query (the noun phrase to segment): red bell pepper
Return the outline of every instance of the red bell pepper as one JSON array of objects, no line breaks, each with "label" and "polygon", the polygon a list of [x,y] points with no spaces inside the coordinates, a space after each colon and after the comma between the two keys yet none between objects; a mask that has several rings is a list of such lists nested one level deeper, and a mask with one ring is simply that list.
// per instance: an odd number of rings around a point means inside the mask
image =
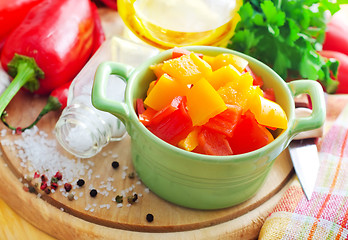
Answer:
[{"label": "red bell pepper", "polygon": [[[183,55],[188,55],[192,52],[183,48],[174,47],[172,53],[172,59],[180,57]],[[199,53],[194,53],[201,58],[203,58],[203,54]]]},{"label": "red bell pepper", "polygon": [[91,2],[88,0],[62,0],[58,1],[50,0],[46,0],[32,8],[19,26],[9,35],[1,54],[1,63],[3,68],[14,78],[10,85],[0,97],[0,115],[18,90],[24,85],[29,90],[38,94],[49,94],[52,90],[69,81],[77,74],[86,63],[92,52],[94,22],[91,7]]},{"label": "red bell pepper", "polygon": [[219,133],[227,136],[232,137],[233,135],[234,130],[241,117],[242,109],[242,108],[236,105],[230,105],[228,109],[212,118],[203,126],[207,128],[215,131]]},{"label": "red bell pepper", "polygon": [[234,154],[225,135],[216,132],[210,129],[206,128],[203,127],[199,134],[198,135],[198,140],[199,144],[198,151],[202,151],[201,153],[209,155],[214,155],[221,156],[230,155]]},{"label": "red bell pepper", "polygon": [[258,76],[251,70],[249,66],[246,66],[246,67],[245,71],[250,73],[253,78],[253,85],[256,86],[262,87],[263,86],[263,82],[262,78]]},{"label": "red bell pepper", "polygon": [[105,40],[106,39],[104,31],[102,25],[101,20],[99,15],[97,6],[93,3],[92,4],[92,12],[94,21],[93,40],[92,55],[98,50],[101,45]]},{"label": "red bell pepper", "polygon": [[0,1],[0,39],[3,39],[21,23],[31,8],[43,1],[44,0],[4,0]]},{"label": "red bell pepper", "polygon": [[172,103],[169,105],[173,106],[177,106],[174,111],[168,114],[168,111],[161,111],[165,116],[157,115],[158,121],[152,122],[147,126],[150,131],[158,137],[167,142],[176,146],[178,142],[184,138],[191,132],[192,128],[192,122],[190,117],[188,114],[186,104],[186,97],[179,96],[174,98]]},{"label": "red bell pepper", "polygon": [[320,51],[319,54],[324,57],[327,58],[333,58],[337,60],[339,62],[337,74],[337,79],[339,83],[337,89],[335,93],[344,93],[344,94],[348,93],[348,55],[345,54],[340,52],[332,51]]},{"label": "red bell pepper", "polygon": [[273,88],[267,88],[263,90],[263,97],[270,100],[275,102],[276,100],[274,90]]},{"label": "red bell pepper", "polygon": [[102,2],[108,7],[112,9],[117,10],[117,0],[99,0]]},{"label": "red bell pepper", "polygon": [[232,137],[228,139],[229,143],[234,154],[240,154],[250,152],[260,148],[266,145],[274,140],[272,134],[264,127],[259,125],[256,120],[253,114],[248,110],[241,118],[235,129]]},{"label": "red bell pepper", "polygon": [[323,45],[323,50],[327,50],[340,52],[345,54],[348,55],[348,5],[342,5],[341,9],[333,15],[329,22],[328,21],[327,28],[325,34],[325,39]]},{"label": "red bell pepper", "polygon": [[31,128],[39,122],[42,117],[46,114],[51,111],[59,110],[63,110],[67,105],[68,94],[69,92],[69,88],[72,82],[73,81],[70,81],[57,88],[51,92],[50,96],[49,96],[46,104],[33,123],[28,126],[24,128],[11,126],[5,119],[7,115],[6,111],[4,111],[1,117],[1,121],[3,122],[5,126],[12,130],[15,130],[17,134],[18,133],[24,132],[26,130]]}]

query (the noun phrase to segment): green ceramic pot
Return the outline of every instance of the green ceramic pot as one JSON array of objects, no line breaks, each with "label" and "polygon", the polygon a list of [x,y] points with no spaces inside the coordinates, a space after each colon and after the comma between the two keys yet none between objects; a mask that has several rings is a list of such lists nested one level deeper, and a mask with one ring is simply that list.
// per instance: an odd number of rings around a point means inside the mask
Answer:
[{"label": "green ceramic pot", "polygon": [[[247,59],[251,68],[257,75],[261,76],[264,82],[264,88],[273,87],[277,101],[284,109],[288,117],[288,127],[285,131],[279,132],[275,140],[266,146],[255,151],[239,155],[227,156],[212,156],[199,154],[186,151],[166,143],[154,135],[138,121],[134,106],[137,98],[144,98],[149,84],[155,77],[149,66],[171,58],[172,49],[165,51],[145,62],[135,69],[122,63],[108,62],[103,63],[97,68],[92,94],[92,102],[96,108],[113,114],[123,122],[131,139],[132,160],[138,175],[146,186],[157,195],[173,203],[190,208],[203,209],[218,209],[232,206],[240,203],[252,197],[262,185],[278,155],[282,152],[297,133],[321,127],[325,119],[325,102],[322,87],[316,81],[300,80],[286,83],[269,67],[257,60],[241,53],[222,48],[203,46],[186,47],[187,49],[195,52],[213,56],[222,53],[231,53]],[[127,84],[124,102],[116,102],[106,98],[105,90],[109,74],[115,74],[124,78]],[[295,118],[294,96],[302,93],[309,94],[313,107],[313,111],[311,117],[301,118]]]}]

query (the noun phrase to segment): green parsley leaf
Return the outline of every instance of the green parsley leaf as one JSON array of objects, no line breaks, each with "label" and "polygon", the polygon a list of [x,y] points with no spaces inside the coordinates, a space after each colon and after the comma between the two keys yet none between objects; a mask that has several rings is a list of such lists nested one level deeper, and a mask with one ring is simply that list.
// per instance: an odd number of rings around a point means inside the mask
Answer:
[{"label": "green parsley leaf", "polygon": [[335,2],[330,0],[290,0],[286,1],[278,0],[245,0],[239,11],[241,19],[235,28],[235,33],[227,47],[244,53],[256,58],[270,66],[284,79],[301,78],[319,80],[323,85],[328,93],[333,93],[337,87],[337,82],[332,80],[330,74],[336,74],[338,66],[337,61],[326,60],[316,52],[321,49],[325,34],[326,24],[325,14],[327,10],[333,14],[339,10],[339,1]]}]

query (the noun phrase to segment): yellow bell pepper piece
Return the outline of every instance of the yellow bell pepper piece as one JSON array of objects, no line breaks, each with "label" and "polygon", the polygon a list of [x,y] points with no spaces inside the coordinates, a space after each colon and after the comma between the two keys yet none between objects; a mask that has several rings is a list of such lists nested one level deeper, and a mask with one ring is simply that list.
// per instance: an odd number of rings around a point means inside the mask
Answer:
[{"label": "yellow bell pepper piece", "polygon": [[160,63],[156,64],[150,66],[151,71],[152,69],[157,78],[159,78],[166,72],[161,68],[163,67],[163,63]]},{"label": "yellow bell pepper piece", "polygon": [[261,88],[253,86],[253,79],[251,75],[249,74],[242,74],[238,80],[236,81],[231,81],[227,83],[223,86],[218,89],[218,91],[217,91],[222,98],[226,104],[232,105],[236,105],[242,108],[242,113],[245,113],[250,107],[250,105],[255,97],[256,94],[262,94]]},{"label": "yellow bell pepper piece", "polygon": [[158,111],[165,107],[166,106],[171,103],[172,99],[177,96],[183,96],[187,94],[185,93],[189,90],[187,86],[180,83],[167,74],[163,74],[157,82],[153,87],[146,98],[145,97],[144,103],[145,105],[154,109]]},{"label": "yellow bell pepper piece", "polygon": [[210,66],[213,64],[215,57],[210,56],[206,55],[203,55],[203,60],[207,62]]},{"label": "yellow bell pepper piece", "polygon": [[147,92],[147,94],[148,96],[155,85],[157,81],[158,80],[153,80],[155,81],[152,81],[149,85]]},{"label": "yellow bell pepper piece", "polygon": [[207,79],[209,82],[214,88],[216,90],[223,86],[228,82],[239,82],[242,75],[239,72],[233,65],[229,65],[222,67],[215,71],[210,74]]},{"label": "yellow bell pepper piece", "polygon": [[162,70],[179,81],[186,85],[194,84],[203,77],[205,77],[212,72],[211,66],[206,62],[193,53],[189,54],[180,56],[182,57],[172,59],[165,61],[163,65]]},{"label": "yellow bell pepper piece", "polygon": [[193,150],[197,147],[199,143],[198,140],[198,136],[200,129],[199,127],[195,127],[194,130],[189,133],[186,138],[179,141],[178,145],[179,147],[188,151],[192,151]]},{"label": "yellow bell pepper piece", "polygon": [[243,58],[236,55],[232,54],[223,53],[216,56],[212,64],[211,64],[213,71],[214,71],[224,66],[231,64],[240,72],[243,72],[247,65],[248,65],[248,61]]},{"label": "yellow bell pepper piece", "polygon": [[255,116],[255,118],[259,124],[269,127],[276,128],[286,129],[287,127],[287,117],[285,112],[282,107],[278,104],[259,95],[258,98],[254,99],[254,103],[250,106],[250,110]]},{"label": "yellow bell pepper piece", "polygon": [[187,103],[188,113],[192,120],[194,126],[199,126],[204,124],[209,121],[209,119],[222,112],[227,109],[226,104],[217,92],[209,83],[206,79],[202,78],[202,79],[195,83],[192,88],[188,91],[187,95]]}]

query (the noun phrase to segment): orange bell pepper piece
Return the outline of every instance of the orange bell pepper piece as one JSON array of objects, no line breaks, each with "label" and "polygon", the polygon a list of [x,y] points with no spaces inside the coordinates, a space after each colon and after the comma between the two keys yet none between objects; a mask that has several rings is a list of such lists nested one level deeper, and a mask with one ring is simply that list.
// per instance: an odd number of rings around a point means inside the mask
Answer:
[{"label": "orange bell pepper piece", "polygon": [[200,131],[200,127],[195,127],[187,136],[186,138],[181,140],[178,144],[179,147],[188,151],[191,151],[195,149],[198,145],[198,135]]},{"label": "orange bell pepper piece", "polygon": [[202,78],[188,91],[187,96],[187,102],[188,112],[192,120],[193,126],[199,126],[205,124],[211,118],[227,109],[226,104],[217,92],[209,83],[206,79]]},{"label": "orange bell pepper piece", "polygon": [[156,64],[150,66],[151,71],[152,69],[154,73],[157,78],[159,78],[166,72],[161,68],[163,67],[163,63],[160,63]]},{"label": "orange bell pepper piece", "polygon": [[240,79],[241,75],[237,69],[232,65],[228,65],[223,67],[222,67],[215,71],[210,74],[207,79],[209,82],[214,88],[216,90],[223,86],[228,82],[238,82]]},{"label": "orange bell pepper piece", "polygon": [[286,129],[287,127],[287,117],[285,112],[281,106],[275,102],[274,102],[259,95],[250,106],[250,111],[254,114],[255,118],[259,124],[268,127],[273,128],[277,128]]},{"label": "orange bell pepper piece", "polygon": [[164,71],[168,74],[182,83],[186,85],[193,84],[195,83],[203,77],[205,77],[212,72],[211,66],[206,62],[195,54],[193,53],[187,55],[183,55],[177,58],[168,60],[164,62],[162,69]]},{"label": "orange bell pepper piece", "polygon": [[248,61],[243,58],[233,54],[229,54],[223,53],[225,54],[220,54],[216,56],[211,64],[213,71],[214,71],[224,66],[226,66],[230,64],[234,66],[240,73],[244,71],[248,64]]},{"label": "orange bell pepper piece", "polygon": [[174,97],[179,96],[185,96],[188,89],[188,87],[184,85],[177,81],[167,74],[163,74],[157,82],[153,87],[146,98],[145,97],[144,104],[147,106],[159,111],[163,108],[169,104],[170,104]]},{"label": "orange bell pepper piece", "polygon": [[250,106],[250,102],[252,102],[254,97],[258,92],[255,87],[246,81],[241,81],[237,82],[229,82],[224,86],[222,87],[217,91],[222,98],[226,104],[235,105],[236,105],[242,108],[242,113],[246,112],[249,108]]}]

